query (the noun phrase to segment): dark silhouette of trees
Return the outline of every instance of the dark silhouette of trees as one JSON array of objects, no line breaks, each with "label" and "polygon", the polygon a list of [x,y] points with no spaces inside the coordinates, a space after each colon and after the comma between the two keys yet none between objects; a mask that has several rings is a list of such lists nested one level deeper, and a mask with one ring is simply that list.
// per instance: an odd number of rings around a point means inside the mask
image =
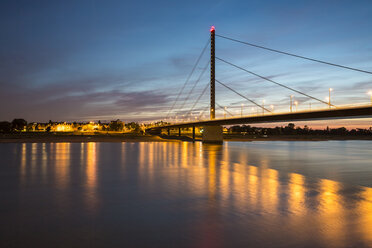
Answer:
[{"label": "dark silhouette of trees", "polygon": [[12,125],[11,123],[6,121],[2,121],[1,123],[0,121],[0,132],[3,133],[10,133],[12,130]]},{"label": "dark silhouette of trees", "polygon": [[28,131],[33,131],[34,125],[33,123],[28,123],[26,129],[26,131],[30,132]]},{"label": "dark silhouette of trees", "polygon": [[233,126],[229,128],[229,133],[233,134],[254,135],[322,135],[345,136],[372,135],[372,127],[368,129],[362,129],[358,128],[349,130],[344,127],[332,129],[328,127],[323,130],[314,130],[305,125],[304,128],[296,127],[294,123],[289,123],[287,126],[283,127],[268,128],[252,127],[248,125],[237,126]]},{"label": "dark silhouette of trees", "polygon": [[[279,135],[311,135],[315,136],[319,135],[336,136],[372,136],[372,127],[366,129],[358,128],[349,130],[344,127],[330,129],[328,126],[322,130],[310,128],[306,125],[302,128],[290,122],[287,126],[280,126],[269,128],[254,127],[249,125],[240,125],[232,126],[227,129],[230,134],[250,135],[254,137],[263,137]],[[49,123],[31,123],[27,126],[27,121],[23,119],[15,119],[11,122],[5,121],[0,122],[0,133],[22,132],[27,127],[27,131],[33,131],[44,130],[49,133],[52,129],[52,126],[59,123],[50,120]],[[165,122],[160,122],[148,124],[144,124],[143,126],[136,122],[130,122],[125,124],[118,119],[109,123],[104,123],[98,122],[102,131],[123,131],[125,126],[128,132],[139,133],[143,133],[145,127],[162,126],[168,124]],[[83,127],[87,123],[81,123],[73,122],[72,126],[79,131],[83,131]]]},{"label": "dark silhouette of trees", "polygon": [[140,125],[138,123],[134,122],[130,122],[130,123],[125,124],[125,127],[135,132],[139,132],[140,130]]},{"label": "dark silhouette of trees", "polygon": [[11,124],[12,125],[12,129],[15,131],[23,131],[26,126],[27,126],[27,122],[23,119],[14,119]]},{"label": "dark silhouette of trees", "polygon": [[292,131],[295,127],[295,124],[293,123],[289,123],[287,127],[289,128],[287,129],[292,129]]},{"label": "dark silhouette of trees", "polygon": [[119,120],[115,120],[117,121],[111,121],[109,125],[110,132],[111,131],[122,131],[124,127],[124,123]]}]

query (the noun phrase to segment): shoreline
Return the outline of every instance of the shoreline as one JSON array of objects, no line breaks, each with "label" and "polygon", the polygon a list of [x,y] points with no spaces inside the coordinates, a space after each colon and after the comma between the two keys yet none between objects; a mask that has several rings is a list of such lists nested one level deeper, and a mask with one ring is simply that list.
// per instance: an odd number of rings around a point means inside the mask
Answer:
[{"label": "shoreline", "polygon": [[[108,142],[112,143],[123,142],[171,142],[192,141],[192,138],[188,136],[180,136],[182,137],[174,136],[155,136],[131,134],[109,135],[75,135],[53,134],[45,134],[41,135],[29,134],[4,134],[0,136],[0,143],[57,143],[68,142],[73,143],[96,142]],[[372,136],[323,136],[301,135],[296,135],[261,137],[256,137],[233,135],[234,136],[226,135],[225,134],[224,141],[241,142],[268,141],[313,141],[350,140],[372,140]],[[197,137],[196,141],[201,141],[201,137]]]},{"label": "shoreline", "polygon": [[228,137],[224,138],[224,141],[253,141],[251,142],[258,141],[332,141],[336,141],[361,140],[372,140],[372,137],[366,136],[309,136],[304,135],[290,136],[286,136],[282,136],[260,137],[256,138],[246,137]]},{"label": "shoreline", "polygon": [[4,135],[0,135],[0,143],[57,143],[68,142],[73,143],[96,142],[109,142],[113,143],[124,142],[166,142],[171,140],[166,140],[161,138],[157,136],[139,135],[128,134],[122,135],[75,135],[53,134],[34,135],[22,134],[8,134]]}]

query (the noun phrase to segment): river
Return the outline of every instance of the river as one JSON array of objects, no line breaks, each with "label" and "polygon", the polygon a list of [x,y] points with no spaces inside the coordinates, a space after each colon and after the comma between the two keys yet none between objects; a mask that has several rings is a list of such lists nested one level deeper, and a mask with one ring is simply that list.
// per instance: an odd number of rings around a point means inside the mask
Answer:
[{"label": "river", "polygon": [[300,142],[263,141],[259,142],[226,142],[222,145],[208,145],[200,143],[180,142],[94,143],[17,143],[0,144],[0,247],[372,247],[372,141],[344,141]]}]

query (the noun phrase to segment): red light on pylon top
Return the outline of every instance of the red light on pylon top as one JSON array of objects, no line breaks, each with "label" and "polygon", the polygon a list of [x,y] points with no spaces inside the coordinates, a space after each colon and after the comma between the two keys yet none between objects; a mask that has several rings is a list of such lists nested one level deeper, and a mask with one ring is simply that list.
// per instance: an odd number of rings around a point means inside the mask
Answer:
[{"label": "red light on pylon top", "polygon": [[215,31],[215,27],[213,26],[211,26],[210,31],[210,32],[214,32]]}]

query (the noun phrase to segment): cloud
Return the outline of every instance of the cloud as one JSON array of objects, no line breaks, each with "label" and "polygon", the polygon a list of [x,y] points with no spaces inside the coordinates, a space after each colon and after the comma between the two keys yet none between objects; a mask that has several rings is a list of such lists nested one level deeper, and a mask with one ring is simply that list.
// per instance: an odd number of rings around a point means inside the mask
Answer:
[{"label": "cloud", "polygon": [[157,112],[162,109],[162,105],[166,105],[169,100],[167,93],[153,90],[142,90],[134,87],[138,82],[139,78],[125,81],[119,76],[110,76],[100,75],[102,76],[79,78],[81,79],[69,79],[65,81],[60,81],[53,84],[23,87],[18,85],[10,86],[0,85],[0,119],[9,120],[20,117],[31,121],[46,121],[50,119],[59,120],[64,120],[73,119],[77,120],[92,116],[109,115],[113,116],[120,115],[122,116],[127,115],[132,118],[136,112],[145,111]]},{"label": "cloud", "polygon": [[366,81],[355,83],[350,86],[344,87],[344,90],[361,90],[365,91],[370,90],[372,89],[372,80],[368,80],[370,81]]}]

